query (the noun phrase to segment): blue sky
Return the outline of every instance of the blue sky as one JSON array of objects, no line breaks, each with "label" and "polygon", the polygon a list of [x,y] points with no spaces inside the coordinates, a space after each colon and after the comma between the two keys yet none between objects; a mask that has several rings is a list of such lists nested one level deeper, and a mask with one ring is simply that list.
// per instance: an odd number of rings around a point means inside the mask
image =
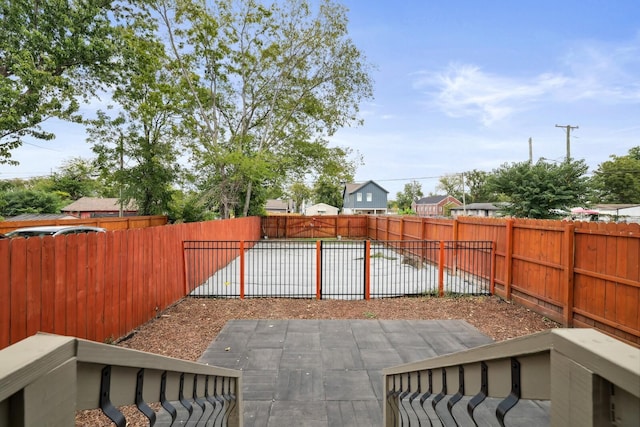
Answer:
[{"label": "blue sky", "polygon": [[[341,0],[349,10],[350,36],[375,67],[373,74],[375,99],[360,106],[365,126],[340,130],[331,140],[332,144],[349,146],[363,156],[364,163],[355,174],[358,181],[374,180],[389,191],[391,198],[413,179],[421,183],[425,194],[435,191],[439,176],[476,169],[490,171],[502,164],[527,160],[529,153],[528,139],[532,137],[534,161],[541,157],[560,160],[566,155],[566,133],[555,124],[580,126],[572,132],[571,157],[586,160],[592,171],[612,154],[625,156],[630,148],[640,144],[640,3],[636,0],[599,1],[587,0],[533,1],[377,0]],[[77,156],[92,156],[82,128],[71,124],[55,124],[56,140],[22,147],[13,153],[22,164],[16,168],[0,164],[0,179],[44,175],[56,170],[64,160]]]}]

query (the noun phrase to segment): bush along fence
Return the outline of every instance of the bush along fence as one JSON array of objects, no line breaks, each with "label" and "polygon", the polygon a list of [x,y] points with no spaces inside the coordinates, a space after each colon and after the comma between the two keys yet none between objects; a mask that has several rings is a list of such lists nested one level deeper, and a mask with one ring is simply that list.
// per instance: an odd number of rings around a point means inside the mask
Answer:
[{"label": "bush along fence", "polygon": [[26,239],[0,239],[0,348],[6,347],[40,331],[104,342],[124,336],[185,296],[183,241],[197,239],[224,239],[239,238],[257,240],[261,229],[258,217],[224,220],[98,233]]},{"label": "bush along fence", "polygon": [[412,295],[477,294],[491,294],[493,285],[492,266],[494,255],[492,242],[396,241],[360,241],[338,240],[329,241],[287,240],[265,240],[259,241],[185,241],[186,279],[188,291],[194,296],[237,297],[276,297],[334,299],[363,299]]}]

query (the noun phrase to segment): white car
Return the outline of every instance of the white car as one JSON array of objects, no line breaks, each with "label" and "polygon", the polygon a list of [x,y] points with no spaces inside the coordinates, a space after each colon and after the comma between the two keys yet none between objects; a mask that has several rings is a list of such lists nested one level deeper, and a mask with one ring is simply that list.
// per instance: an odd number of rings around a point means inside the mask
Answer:
[{"label": "white car", "polygon": [[43,236],[52,236],[96,232],[106,232],[106,229],[98,227],[86,226],[77,225],[79,226],[47,226],[29,227],[17,229],[10,232],[6,233],[6,237],[22,237],[26,238],[36,236],[42,237]]}]

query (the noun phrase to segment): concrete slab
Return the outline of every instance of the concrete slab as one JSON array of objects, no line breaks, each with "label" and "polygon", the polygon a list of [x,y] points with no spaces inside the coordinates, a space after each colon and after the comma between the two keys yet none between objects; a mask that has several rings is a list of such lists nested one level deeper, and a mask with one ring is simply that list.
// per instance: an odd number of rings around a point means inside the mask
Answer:
[{"label": "concrete slab", "polygon": [[308,426],[364,426],[381,425],[383,391],[381,372],[383,368],[449,353],[492,341],[465,322],[458,320],[431,321],[381,320],[367,320],[235,320],[227,323],[217,338],[202,355],[200,361],[213,365],[243,370],[244,418],[246,426],[280,426],[285,425]]}]

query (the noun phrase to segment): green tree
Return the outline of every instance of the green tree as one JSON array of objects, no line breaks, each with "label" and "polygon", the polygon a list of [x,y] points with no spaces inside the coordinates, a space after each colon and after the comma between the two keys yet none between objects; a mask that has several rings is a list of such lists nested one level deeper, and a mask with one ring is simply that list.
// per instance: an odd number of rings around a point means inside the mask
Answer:
[{"label": "green tree", "polygon": [[592,180],[592,184],[594,188],[594,201],[602,203],[623,203],[627,204],[636,203],[640,203],[640,145],[630,149],[627,155],[623,156],[611,155],[609,160],[600,164],[595,172]]},{"label": "green tree", "polygon": [[518,217],[538,218],[540,219],[557,217],[553,210],[564,209],[581,205],[587,200],[588,194],[587,178],[585,174],[589,168],[583,160],[566,162],[559,164],[543,162],[542,160],[534,164],[527,162],[505,164],[493,171],[488,183],[492,191],[504,195],[508,201],[502,212],[508,215]]},{"label": "green tree", "polygon": [[490,174],[487,172],[474,169],[475,170],[468,171],[464,173],[465,185],[465,198],[467,203],[473,203],[497,201],[496,196],[492,193],[490,188],[487,184]]},{"label": "green tree", "polygon": [[420,183],[416,181],[412,181],[412,182],[405,184],[403,192],[397,192],[396,197],[396,203],[399,210],[405,212],[412,210],[412,203],[423,197],[422,187]]},{"label": "green tree", "polygon": [[167,70],[171,66],[164,52],[164,46],[153,34],[153,20],[145,24],[138,23],[126,33],[126,46],[122,60],[128,67],[115,89],[113,99],[120,106],[118,114],[114,117],[103,111],[99,111],[96,119],[91,122],[88,132],[102,175],[115,181],[122,191],[119,197],[124,203],[135,199],[140,215],[168,214],[179,171],[177,161],[182,136],[179,119],[184,107],[184,98],[180,92],[181,84],[173,80],[173,75]]},{"label": "green tree", "polygon": [[193,131],[191,147],[198,171],[209,176],[206,180],[211,187],[210,192],[220,204],[222,216],[226,217],[240,205],[242,216],[249,213],[256,185],[277,182],[287,176],[303,174],[314,167],[328,151],[326,137],[332,135],[338,128],[358,122],[357,115],[360,101],[372,97],[372,85],[363,56],[347,35],[346,8],[326,0],[321,2],[315,15],[308,0],[287,0],[266,6],[257,0],[214,0],[209,7],[201,2],[184,0],[171,4],[169,0],[160,0],[155,4],[167,30],[173,55],[188,85],[195,107],[183,122]]},{"label": "green tree", "polygon": [[301,213],[301,209],[304,202],[310,199],[312,194],[312,190],[306,185],[300,181],[296,181],[290,185],[287,191],[287,194],[290,199],[293,200],[295,207],[297,213]]},{"label": "green tree", "polygon": [[442,191],[444,194],[452,196],[461,201],[463,196],[462,187],[463,187],[462,176],[461,174],[451,174],[442,176],[439,180],[439,184],[436,186],[436,190]]},{"label": "green tree", "polygon": [[342,192],[343,192],[344,185],[331,177],[326,175],[322,175],[315,181],[312,192],[314,201],[317,203],[323,203],[340,208],[342,208],[343,204]]},{"label": "green tree", "polygon": [[45,191],[28,189],[19,190],[0,193],[0,216],[5,217],[9,217],[27,213],[59,213],[62,206],[65,202],[59,194]]},{"label": "green tree", "polygon": [[90,197],[102,195],[101,181],[98,179],[99,171],[91,160],[76,157],[68,160],[55,172],[51,175],[50,191],[57,191],[68,195],[68,199],[76,200],[82,197]]},{"label": "green tree", "polygon": [[119,74],[117,41],[120,37],[120,28],[115,24],[121,16],[122,7],[118,2],[107,0],[49,0],[35,1],[23,0],[15,1],[3,0],[0,5],[0,83],[0,163],[17,164],[11,158],[11,151],[21,145],[26,136],[48,141],[54,138],[53,134],[42,129],[39,124],[50,118],[79,121],[78,109],[81,101],[88,99]]}]

